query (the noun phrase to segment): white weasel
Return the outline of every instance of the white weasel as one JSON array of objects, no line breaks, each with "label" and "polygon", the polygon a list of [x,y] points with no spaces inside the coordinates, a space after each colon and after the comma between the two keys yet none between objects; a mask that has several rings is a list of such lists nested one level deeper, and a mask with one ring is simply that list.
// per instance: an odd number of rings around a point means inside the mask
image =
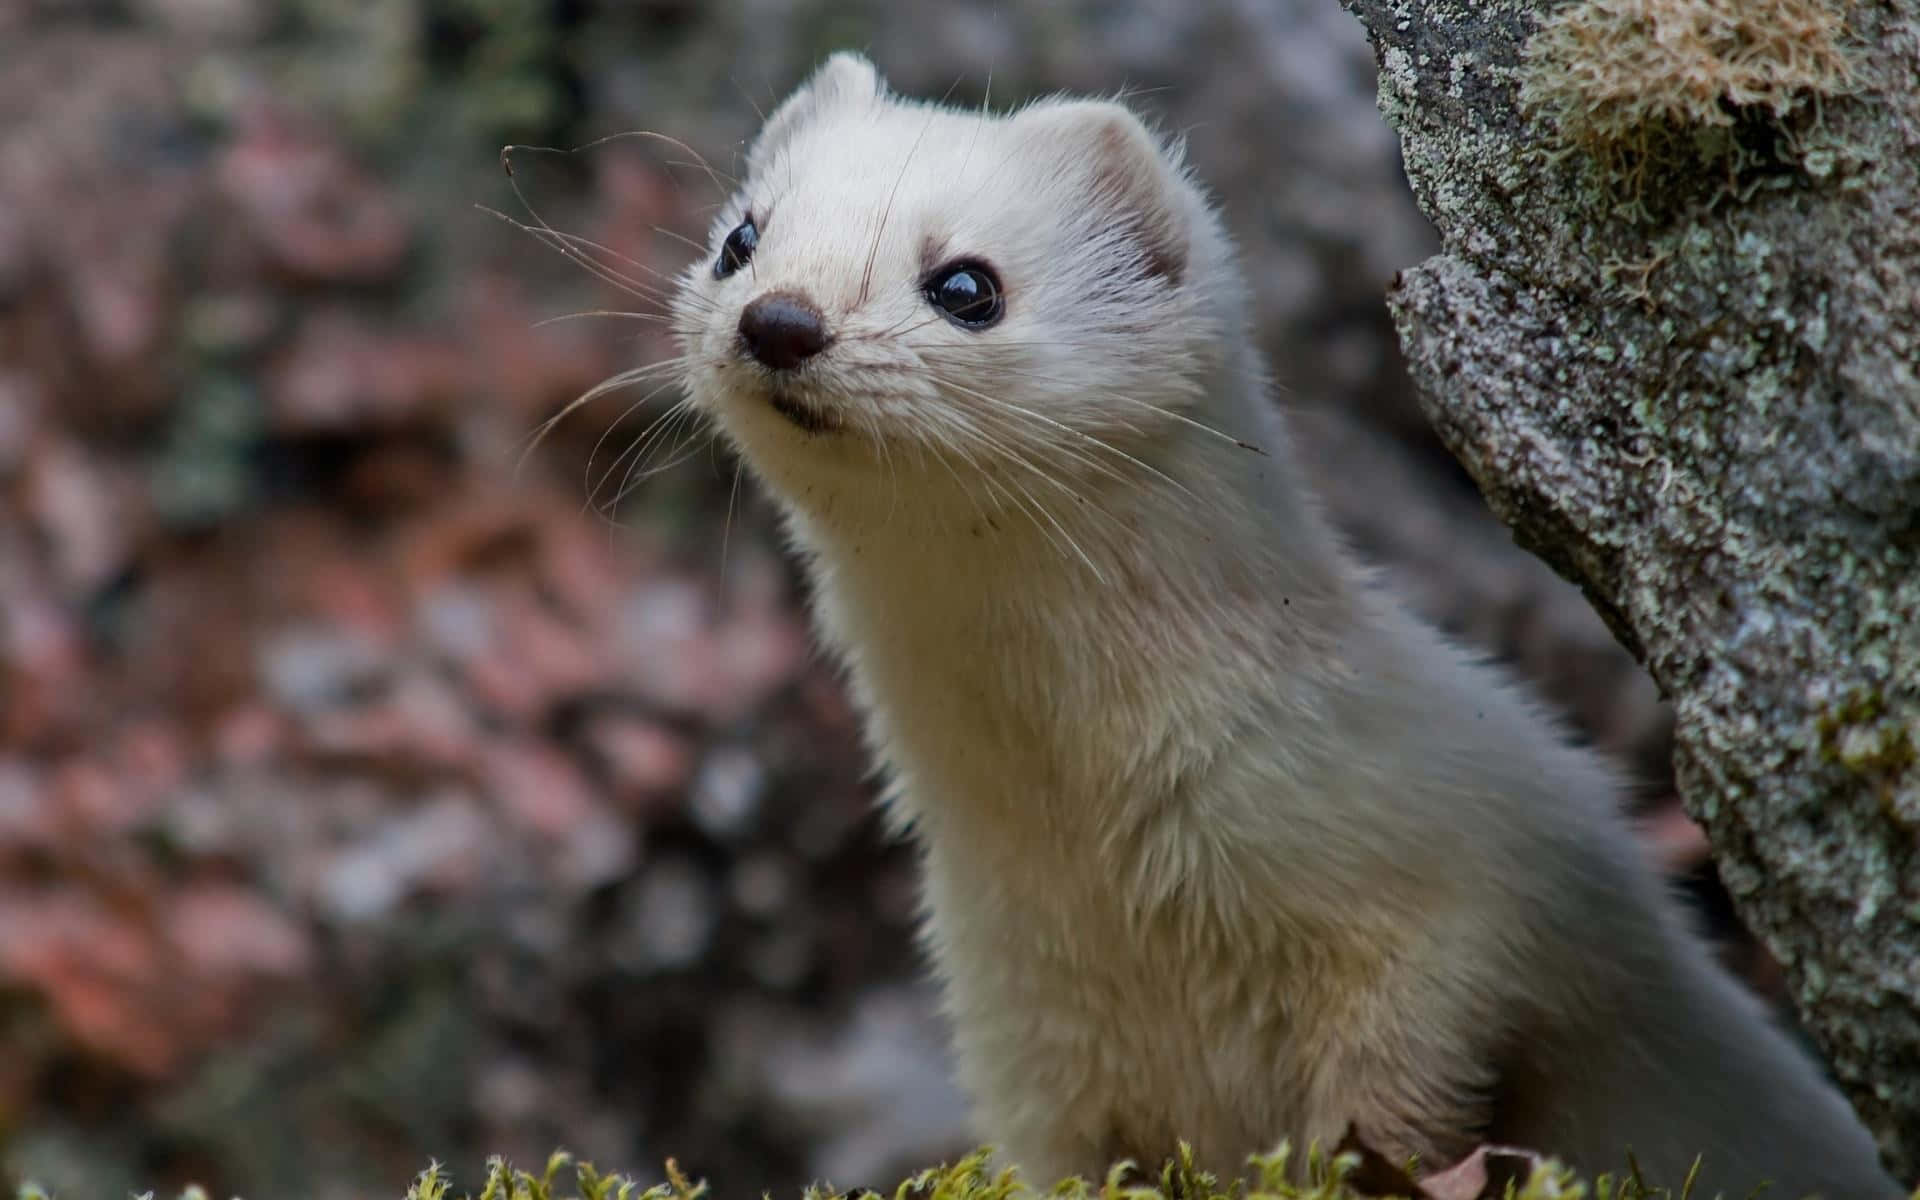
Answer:
[{"label": "white weasel", "polygon": [[1291,463],[1246,326],[1248,303],[1219,223],[1178,158],[1120,104],[1055,98],[1001,117],[896,98],[862,57],[837,54],[773,115],[751,148],[741,189],[713,227],[713,257],[690,268],[673,306],[689,390],[777,498],[813,581],[818,633],[844,660],[898,819],[924,854],[926,929],[981,1129],[1034,1178],[1101,1171],[1119,1156],[1157,1163],[1183,1138],[1228,1174],[1282,1138],[1331,1145],[1351,1120],[1376,1147],[1440,1165],[1486,1138],[1540,1147],[1591,1171],[1621,1167],[1629,1147],[1649,1173],[1676,1182],[1703,1153],[1702,1196],[1773,1181],[1776,1195],[1894,1196],[1868,1135],[1818,1072],[1688,932],[1615,811],[1618,782],[1513,686],[1402,612],[1340,547]]}]

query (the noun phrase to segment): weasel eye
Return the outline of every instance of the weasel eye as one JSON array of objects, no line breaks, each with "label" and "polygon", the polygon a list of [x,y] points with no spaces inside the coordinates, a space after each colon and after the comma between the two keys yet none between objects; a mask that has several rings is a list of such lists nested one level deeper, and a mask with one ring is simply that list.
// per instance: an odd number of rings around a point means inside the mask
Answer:
[{"label": "weasel eye", "polygon": [[946,268],[929,280],[924,290],[927,301],[957,324],[969,328],[984,328],[997,322],[1004,313],[1004,305],[999,281],[985,264],[961,263]]},{"label": "weasel eye", "polygon": [[750,214],[727,235],[713,267],[713,274],[716,279],[724,279],[735,273],[751,259],[758,242],[758,230]]}]

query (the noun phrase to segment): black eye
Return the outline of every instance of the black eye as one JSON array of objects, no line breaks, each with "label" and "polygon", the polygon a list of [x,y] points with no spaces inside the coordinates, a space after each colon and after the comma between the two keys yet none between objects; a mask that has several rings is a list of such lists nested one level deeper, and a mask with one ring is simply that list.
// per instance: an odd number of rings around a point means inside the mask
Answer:
[{"label": "black eye", "polygon": [[751,259],[758,242],[758,230],[750,214],[727,235],[713,267],[713,274],[716,279],[723,279],[735,273]]},{"label": "black eye", "polygon": [[928,302],[958,324],[968,328],[984,328],[997,322],[1005,311],[999,280],[983,263],[960,263],[945,268],[930,278],[923,291]]}]

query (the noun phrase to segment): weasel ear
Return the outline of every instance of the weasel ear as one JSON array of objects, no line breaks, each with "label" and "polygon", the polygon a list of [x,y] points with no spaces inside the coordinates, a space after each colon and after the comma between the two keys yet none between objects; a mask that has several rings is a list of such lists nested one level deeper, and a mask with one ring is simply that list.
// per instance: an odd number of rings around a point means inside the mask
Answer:
[{"label": "weasel ear", "polygon": [[1178,285],[1188,263],[1191,233],[1187,209],[1178,182],[1178,167],[1137,116],[1121,104],[1102,101],[1074,100],[1045,102],[1021,112],[1015,119],[1049,158],[1071,174],[1085,181],[1092,207],[1118,219],[1140,246],[1144,271]]},{"label": "weasel ear", "polygon": [[821,111],[848,105],[867,104],[885,95],[886,85],[873,64],[862,55],[847,50],[833,54],[767,118],[749,153],[749,171],[759,168],[800,128]]}]

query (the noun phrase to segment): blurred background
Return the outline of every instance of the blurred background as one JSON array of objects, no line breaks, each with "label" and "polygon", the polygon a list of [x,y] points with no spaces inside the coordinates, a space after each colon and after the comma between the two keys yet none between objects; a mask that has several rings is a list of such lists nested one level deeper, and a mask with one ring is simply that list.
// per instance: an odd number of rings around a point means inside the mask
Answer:
[{"label": "blurred background", "polygon": [[[728,168],[764,112],[830,48],[866,48],[901,91],[1010,103],[1046,90],[1127,91],[1166,127],[1185,132],[1245,251],[1262,329],[1308,464],[1342,527],[1436,621],[1519,668],[1643,783],[1636,802],[1658,851],[1732,937],[1695,835],[1670,797],[1666,712],[1575,591],[1514,546],[1422,424],[1401,372],[1381,296],[1394,271],[1434,249],[1374,105],[1374,67],[1357,25],[1331,0],[818,2],[766,0],[0,0],[0,1191],[30,1177],[69,1197],[122,1195],[196,1179],[217,1193],[282,1200],[392,1194],[433,1156],[470,1185],[488,1152],[534,1162],[556,1145],[650,1178],[669,1153],[728,1195],[786,1192],[813,1177],[871,1186],[968,1143],[912,940],[912,856],[879,836],[846,699],[807,643],[799,589],[762,501],[698,430],[679,465],[623,492],[625,452],[674,397],[610,394],[567,418],[515,476],[513,464],[537,425],[601,378],[667,352],[645,321],[548,319],[600,308],[645,308],[480,208],[527,217],[498,162],[502,143],[574,146],[620,130],[658,129]],[[629,138],[572,156],[517,156],[514,180],[547,220],[663,272],[680,267],[720,196],[684,154]],[[1736,940],[1728,951],[1765,987],[1762,960]]]}]

